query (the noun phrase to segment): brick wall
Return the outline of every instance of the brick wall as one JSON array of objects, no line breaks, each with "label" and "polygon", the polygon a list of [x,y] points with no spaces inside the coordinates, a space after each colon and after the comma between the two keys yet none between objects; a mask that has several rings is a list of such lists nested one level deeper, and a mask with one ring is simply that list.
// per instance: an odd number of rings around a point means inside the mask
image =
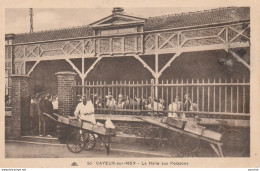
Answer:
[{"label": "brick wall", "polygon": [[58,78],[58,93],[59,101],[58,105],[59,109],[59,114],[62,115],[70,115],[75,107],[76,99],[76,93],[75,89],[71,89],[73,88],[71,87],[76,85],[75,77],[77,74],[73,72],[69,72],[65,71],[63,72],[59,72],[55,74]]},{"label": "brick wall", "polygon": [[20,136],[21,134],[21,115],[23,114],[22,112],[24,111],[23,100],[27,98],[28,96],[28,92],[29,80],[27,75],[12,75],[10,76],[12,81],[11,88],[11,97],[12,103],[11,102],[12,111],[12,116],[7,118],[5,118],[5,134],[6,138],[16,138]]},{"label": "brick wall", "polygon": [[[157,126],[152,125],[152,124],[141,121],[130,121],[127,119],[125,120],[112,120],[113,124],[115,125],[116,129],[118,135],[124,134],[125,135],[134,135],[139,137],[143,137],[146,131],[151,128],[155,127]],[[104,119],[103,119],[97,119],[97,121],[103,123],[104,125],[105,121]],[[97,118],[97,114],[96,117]]]},{"label": "brick wall", "polygon": [[146,131],[151,128],[156,126],[150,125],[152,124],[142,122],[128,121],[113,121],[113,122],[116,127],[117,132],[120,134],[120,133],[127,134],[133,134],[140,137],[143,137]]}]

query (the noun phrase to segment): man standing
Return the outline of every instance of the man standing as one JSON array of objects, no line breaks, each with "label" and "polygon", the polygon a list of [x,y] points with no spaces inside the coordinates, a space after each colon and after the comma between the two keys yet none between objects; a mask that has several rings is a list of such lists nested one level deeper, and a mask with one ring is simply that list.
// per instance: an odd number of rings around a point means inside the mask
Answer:
[{"label": "man standing", "polygon": [[94,106],[90,99],[90,97],[83,96],[82,98],[82,102],[81,102],[78,104],[74,113],[75,116],[82,120],[83,120],[96,124],[96,122],[94,114]]},{"label": "man standing", "polygon": [[58,114],[58,96],[54,96],[53,99],[52,103],[53,107],[53,112],[57,114]]},{"label": "man standing", "polygon": [[[47,94],[46,98],[44,100],[44,112],[48,114],[53,117],[53,106],[51,100],[51,95],[49,94]],[[45,117],[46,131],[48,137],[49,137],[52,135],[50,134],[54,132],[54,125],[53,121],[48,118]]]},{"label": "man standing", "polygon": [[38,124],[38,116],[37,112],[38,114],[37,103],[37,97],[35,96],[34,95],[31,99],[30,111],[31,125],[32,127],[31,128],[34,135],[35,135],[37,130]]},{"label": "man standing", "polygon": [[180,111],[181,109],[181,105],[183,104],[179,101],[179,97],[178,96],[174,99],[174,103],[173,101],[169,106],[169,111],[171,112],[168,113],[168,117],[178,117],[177,111]]},{"label": "man standing", "polygon": [[184,98],[185,96],[184,109],[186,111],[192,111],[192,102],[190,98],[190,95],[189,94],[185,94]]},{"label": "man standing", "polygon": [[45,135],[45,119],[43,115],[44,108],[44,104],[45,94],[43,91],[42,93],[40,93],[37,105],[38,109],[39,125],[39,136],[41,136]]}]

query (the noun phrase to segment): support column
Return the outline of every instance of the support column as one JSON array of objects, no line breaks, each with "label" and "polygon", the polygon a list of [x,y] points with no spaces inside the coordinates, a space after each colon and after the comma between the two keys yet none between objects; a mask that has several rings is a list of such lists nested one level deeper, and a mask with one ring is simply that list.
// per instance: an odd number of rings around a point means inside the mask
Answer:
[{"label": "support column", "polygon": [[[82,73],[81,71],[82,74],[85,73],[85,60],[82,56]],[[86,85],[85,84],[85,77],[83,76],[82,78],[81,76],[82,86]],[[82,94],[85,94],[85,89],[83,86],[82,90]]]},{"label": "support column", "polygon": [[[154,74],[155,80],[155,85],[158,85],[159,81],[159,77],[158,72],[159,74],[159,68],[158,70],[159,65],[158,67],[159,64],[158,59],[159,61],[158,56],[158,55],[156,52],[155,57],[155,76]],[[158,86],[155,86],[155,96],[158,100]]]},{"label": "support column", "polygon": [[22,105],[23,102],[26,102],[26,100],[28,97],[29,77],[26,75],[12,75],[10,76],[11,80],[11,101],[12,101],[11,105],[12,109],[11,108],[12,114],[13,115],[9,118],[6,118],[5,128],[5,132],[6,138],[18,138],[20,135],[21,137],[21,116],[25,114],[24,112],[27,110],[23,109],[27,106],[26,105]]},{"label": "support column", "polygon": [[74,112],[73,111],[75,106],[76,100],[76,89],[72,89],[74,88],[72,87],[76,85],[75,77],[77,74],[73,72],[69,72],[65,71],[63,72],[59,72],[54,74],[57,75],[58,79],[58,93],[59,101],[58,105],[59,109],[59,115],[69,115]]}]

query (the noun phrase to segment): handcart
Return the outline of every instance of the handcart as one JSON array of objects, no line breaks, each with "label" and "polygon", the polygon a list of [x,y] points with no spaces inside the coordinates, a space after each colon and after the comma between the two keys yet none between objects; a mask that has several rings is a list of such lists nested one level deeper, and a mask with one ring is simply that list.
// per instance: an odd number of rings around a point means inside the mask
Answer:
[{"label": "handcart", "polygon": [[69,117],[62,116],[55,114],[56,117],[50,116],[49,114],[43,113],[45,116],[54,121],[68,126],[69,127],[68,131],[68,135],[66,143],[67,143],[67,147],[70,151],[74,153],[78,153],[82,151],[83,150],[89,151],[93,149],[95,147],[96,143],[96,137],[100,138],[106,149],[107,155],[109,155],[110,151],[111,136],[112,137],[116,136],[116,134],[115,129],[106,128],[103,124],[95,124],[77,119],[67,118]]},{"label": "handcart", "polygon": [[[188,124],[184,122],[179,128],[170,126],[167,124],[162,122],[162,118],[146,117],[137,117],[137,118],[142,120],[155,126],[157,126],[147,130],[144,136],[144,142],[147,148],[151,150],[156,150],[160,145],[164,139],[163,140],[162,134],[166,131],[161,130],[165,129],[171,134],[167,136],[169,141],[173,142],[178,145],[177,149],[178,148],[182,149],[182,152],[192,153],[199,149],[200,144],[200,140],[202,140],[209,143],[209,144],[216,154],[220,157],[224,157],[224,155],[222,149],[223,144],[221,141],[221,134],[208,130],[202,130],[205,132],[198,133],[194,132],[194,133],[188,131],[190,125],[192,125],[193,124],[189,123]],[[214,136],[209,136],[212,132]],[[186,129],[185,124],[187,124],[187,128]],[[170,143],[171,146],[174,143]],[[175,147],[177,146],[173,147],[171,148],[177,148]]]}]

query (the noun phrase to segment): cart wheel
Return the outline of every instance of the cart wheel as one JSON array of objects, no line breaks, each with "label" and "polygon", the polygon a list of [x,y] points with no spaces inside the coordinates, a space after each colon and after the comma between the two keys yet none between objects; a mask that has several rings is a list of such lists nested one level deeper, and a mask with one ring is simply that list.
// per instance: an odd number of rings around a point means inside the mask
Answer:
[{"label": "cart wheel", "polygon": [[84,136],[82,136],[78,131],[74,131],[68,136],[67,143],[67,147],[70,151],[74,153],[78,153],[82,151],[83,143],[84,145]]},{"label": "cart wheel", "polygon": [[160,147],[161,142],[159,130],[159,128],[151,128],[147,130],[144,136],[144,142],[147,149],[153,151]]},{"label": "cart wheel", "polygon": [[179,135],[176,140],[176,142],[175,140],[176,146],[178,149],[180,153],[181,151],[182,155],[191,155],[189,154],[193,155],[193,153],[197,152],[199,150],[200,146],[200,140],[196,138],[190,136],[184,135]]},{"label": "cart wheel", "polygon": [[94,134],[85,132],[83,133],[84,137],[84,142],[85,140],[84,144],[83,149],[87,151],[89,151],[93,149],[95,147],[96,141]]},{"label": "cart wheel", "polygon": [[247,149],[248,142],[247,141],[244,134],[241,131],[233,129],[229,129],[223,133],[223,140],[222,138],[223,144],[223,152],[225,156],[232,157],[238,157],[244,154]]}]

